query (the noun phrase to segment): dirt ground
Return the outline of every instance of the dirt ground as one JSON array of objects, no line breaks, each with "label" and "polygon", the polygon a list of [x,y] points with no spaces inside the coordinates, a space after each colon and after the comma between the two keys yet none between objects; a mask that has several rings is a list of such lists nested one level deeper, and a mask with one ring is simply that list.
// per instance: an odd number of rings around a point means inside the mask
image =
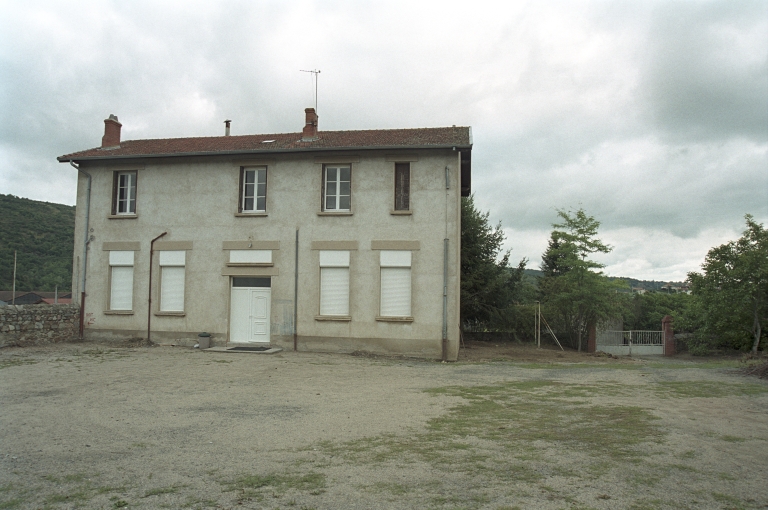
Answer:
[{"label": "dirt ground", "polygon": [[216,353],[177,347],[123,347],[86,343],[45,347],[0,349],[0,508],[261,508],[332,509],[355,508],[603,508],[768,508],[768,381],[737,372],[738,361],[727,359],[660,358],[628,359],[503,344],[469,343],[455,363],[360,356],[283,352],[271,355]]}]

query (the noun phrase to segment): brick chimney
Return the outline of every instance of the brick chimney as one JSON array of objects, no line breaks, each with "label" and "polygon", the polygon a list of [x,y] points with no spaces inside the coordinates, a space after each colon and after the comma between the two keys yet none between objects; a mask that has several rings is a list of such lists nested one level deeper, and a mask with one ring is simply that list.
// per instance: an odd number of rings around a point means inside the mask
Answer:
[{"label": "brick chimney", "polygon": [[105,128],[104,137],[103,135],[101,148],[116,147],[120,146],[121,132],[122,124],[118,122],[118,118],[114,114],[110,114],[109,118],[104,120]]},{"label": "brick chimney", "polygon": [[318,117],[316,113],[314,108],[305,108],[306,120],[305,125],[302,134],[302,141],[309,141],[317,139],[318,125]]}]

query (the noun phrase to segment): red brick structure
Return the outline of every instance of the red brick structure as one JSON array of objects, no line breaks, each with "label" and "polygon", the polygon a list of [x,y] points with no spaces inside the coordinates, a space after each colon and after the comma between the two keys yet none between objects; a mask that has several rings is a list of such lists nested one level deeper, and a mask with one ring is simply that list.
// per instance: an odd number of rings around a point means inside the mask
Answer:
[{"label": "red brick structure", "polygon": [[676,353],[673,330],[673,320],[671,316],[668,315],[663,318],[662,323],[662,328],[664,335],[664,356],[672,356]]}]

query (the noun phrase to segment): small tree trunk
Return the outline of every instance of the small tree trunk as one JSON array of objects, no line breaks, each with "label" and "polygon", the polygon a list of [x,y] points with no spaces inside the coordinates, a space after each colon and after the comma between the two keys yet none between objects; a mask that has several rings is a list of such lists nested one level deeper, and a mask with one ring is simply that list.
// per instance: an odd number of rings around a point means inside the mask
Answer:
[{"label": "small tree trunk", "polygon": [[581,352],[582,348],[582,339],[583,321],[584,320],[580,319],[578,325],[578,351],[576,352]]}]

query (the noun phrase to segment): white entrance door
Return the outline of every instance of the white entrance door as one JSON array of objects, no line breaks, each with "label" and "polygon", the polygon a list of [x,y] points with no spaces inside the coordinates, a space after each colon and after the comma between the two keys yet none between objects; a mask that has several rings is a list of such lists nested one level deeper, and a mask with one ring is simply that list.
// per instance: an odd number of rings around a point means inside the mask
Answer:
[{"label": "white entrance door", "polygon": [[230,343],[270,343],[270,314],[271,288],[232,287],[231,299]]}]

